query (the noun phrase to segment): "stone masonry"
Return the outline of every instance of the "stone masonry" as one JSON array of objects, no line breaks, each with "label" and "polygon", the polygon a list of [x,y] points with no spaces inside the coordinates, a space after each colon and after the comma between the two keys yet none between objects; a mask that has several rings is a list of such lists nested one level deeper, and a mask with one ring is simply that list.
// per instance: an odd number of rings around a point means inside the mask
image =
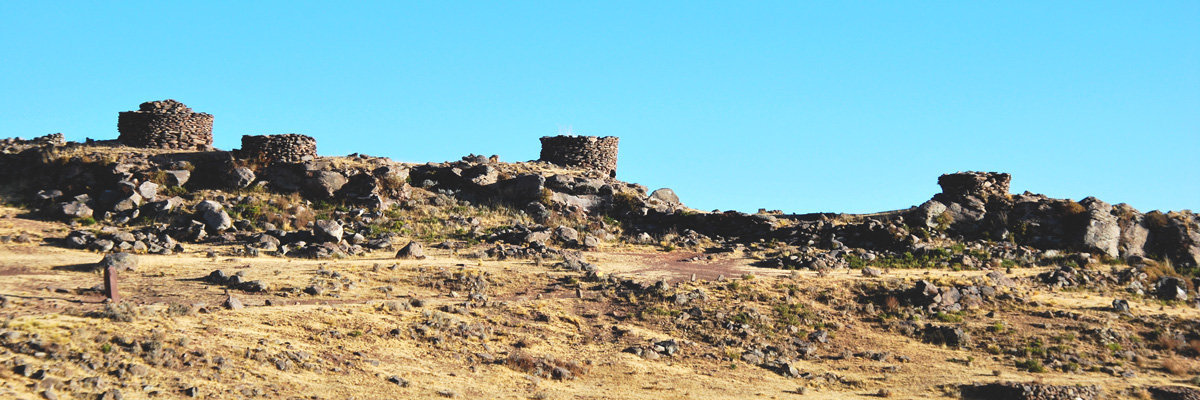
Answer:
[{"label": "stone masonry", "polygon": [[984,201],[994,197],[1002,198],[1008,196],[1010,187],[1011,175],[1007,173],[985,172],[976,172],[972,171],[941,175],[937,180],[942,189],[942,196],[949,200],[958,200],[970,197],[976,197]]},{"label": "stone masonry", "polygon": [[300,163],[317,157],[316,146],[316,141],[313,137],[297,134],[279,134],[277,135],[243,135],[242,140],[242,146],[240,150],[240,157],[257,161],[263,164],[286,163]]},{"label": "stone masonry", "polygon": [[600,171],[611,177],[615,177],[617,164],[618,146],[619,138],[614,136],[599,137],[593,136],[560,136],[545,136],[540,139],[542,146],[539,160],[565,166]]},{"label": "stone masonry", "polygon": [[118,120],[119,142],[129,146],[147,148],[190,150],[207,150],[212,148],[212,133],[213,115],[205,113],[195,113],[182,103],[172,99],[141,103],[138,111],[120,112]]}]

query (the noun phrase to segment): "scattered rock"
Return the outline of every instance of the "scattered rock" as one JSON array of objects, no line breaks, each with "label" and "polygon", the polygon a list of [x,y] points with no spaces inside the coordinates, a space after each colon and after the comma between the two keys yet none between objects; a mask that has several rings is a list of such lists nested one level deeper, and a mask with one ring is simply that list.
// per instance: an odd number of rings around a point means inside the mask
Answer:
[{"label": "scattered rock", "polygon": [[244,308],[244,304],[240,300],[235,297],[231,296],[227,296],[222,305],[224,307],[228,309],[235,310],[239,310]]},{"label": "scattered rock", "polygon": [[1125,314],[1130,314],[1131,312],[1129,304],[1127,300],[1121,299],[1114,299],[1112,303],[1113,310],[1118,313]]}]

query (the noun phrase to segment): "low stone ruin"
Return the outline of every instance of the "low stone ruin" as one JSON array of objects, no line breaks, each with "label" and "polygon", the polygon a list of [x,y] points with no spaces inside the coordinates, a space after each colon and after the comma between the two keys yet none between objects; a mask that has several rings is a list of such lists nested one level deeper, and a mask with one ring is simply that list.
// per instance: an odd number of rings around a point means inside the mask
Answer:
[{"label": "low stone ruin", "polygon": [[19,138],[12,138],[0,139],[0,153],[7,154],[11,154],[20,152],[30,148],[50,146],[61,146],[67,144],[62,133],[55,133],[26,140]]},{"label": "low stone ruin", "polygon": [[545,136],[540,139],[542,146],[539,160],[563,166],[599,171],[611,177],[615,177],[616,171],[619,138],[614,136],[597,137],[593,136],[561,136]]},{"label": "low stone ruin", "polygon": [[196,113],[182,103],[172,99],[142,103],[137,111],[120,112],[118,120],[119,142],[131,147],[186,150],[209,150],[212,146],[212,133],[213,115],[205,113]]},{"label": "low stone ruin", "polygon": [[317,156],[316,147],[316,141],[313,137],[297,134],[280,134],[276,135],[243,135],[242,140],[242,146],[239,153],[240,158],[254,160],[264,165],[280,163],[299,163],[313,159]]}]

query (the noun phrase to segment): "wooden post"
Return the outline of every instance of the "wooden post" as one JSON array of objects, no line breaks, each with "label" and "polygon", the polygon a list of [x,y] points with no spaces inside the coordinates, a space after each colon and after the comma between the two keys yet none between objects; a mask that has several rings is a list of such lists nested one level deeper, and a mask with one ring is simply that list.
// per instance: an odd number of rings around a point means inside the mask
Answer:
[{"label": "wooden post", "polygon": [[119,297],[117,285],[117,274],[115,266],[109,265],[104,270],[104,291],[106,296],[111,302],[115,302],[119,301]]}]

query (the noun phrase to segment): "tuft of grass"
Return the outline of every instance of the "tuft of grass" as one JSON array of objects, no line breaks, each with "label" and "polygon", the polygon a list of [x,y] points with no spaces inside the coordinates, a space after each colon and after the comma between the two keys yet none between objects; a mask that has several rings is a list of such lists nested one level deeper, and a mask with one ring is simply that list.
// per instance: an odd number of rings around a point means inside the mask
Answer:
[{"label": "tuft of grass", "polygon": [[1179,357],[1171,357],[1163,360],[1162,366],[1165,371],[1177,376],[1185,376],[1190,372],[1190,368],[1185,360]]},{"label": "tuft of grass", "polygon": [[130,303],[107,303],[102,310],[91,312],[88,316],[108,319],[120,322],[131,322],[139,317],[140,312],[135,306]]},{"label": "tuft of grass", "polygon": [[935,319],[941,322],[952,323],[959,323],[963,321],[963,316],[959,313],[946,313],[939,311],[934,315],[934,319]]}]

